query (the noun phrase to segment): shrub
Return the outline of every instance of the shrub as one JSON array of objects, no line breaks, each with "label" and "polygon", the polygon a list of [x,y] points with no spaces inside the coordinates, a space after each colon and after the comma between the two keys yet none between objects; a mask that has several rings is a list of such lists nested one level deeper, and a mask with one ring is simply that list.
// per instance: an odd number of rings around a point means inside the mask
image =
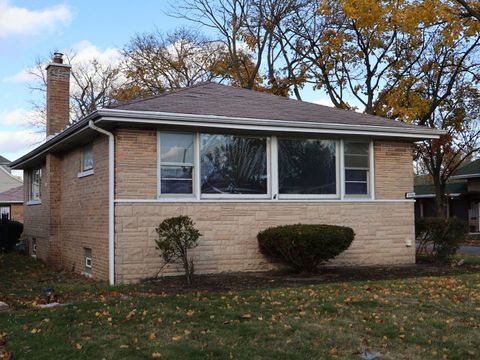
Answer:
[{"label": "shrub", "polygon": [[417,249],[417,256],[421,253],[425,253],[440,262],[448,262],[455,254],[461,242],[465,241],[468,231],[468,223],[458,218],[440,218],[432,217],[430,218],[422,218],[416,221],[415,228],[416,237],[419,242]]},{"label": "shrub", "polygon": [[23,224],[17,221],[9,220],[0,220],[0,252],[9,252],[14,251],[15,245],[23,231]]},{"label": "shrub", "polygon": [[260,232],[257,236],[261,252],[265,254],[281,261],[298,271],[305,272],[316,272],[320,264],[334,258],[348,248],[352,242],[355,235],[353,230],[348,227],[329,225],[321,225],[296,224],[294,225],[288,225],[272,227]]},{"label": "shrub", "polygon": [[[194,267],[193,258],[189,257],[188,250],[196,247],[198,240],[201,235],[199,231],[194,226],[194,224],[191,218],[187,216],[178,216],[176,217],[168,218],[163,221],[156,230],[158,235],[158,240],[156,240],[157,249],[159,249],[165,265],[175,262],[181,262],[184,268],[187,284],[190,286],[194,272]],[[162,267],[159,272],[164,268]]]}]

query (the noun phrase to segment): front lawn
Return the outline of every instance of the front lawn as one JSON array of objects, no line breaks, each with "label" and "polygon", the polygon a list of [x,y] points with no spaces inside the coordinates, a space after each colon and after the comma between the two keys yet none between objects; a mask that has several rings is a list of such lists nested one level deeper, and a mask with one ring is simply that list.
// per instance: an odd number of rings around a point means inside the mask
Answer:
[{"label": "front lawn", "polygon": [[[6,349],[17,359],[202,359],[206,358],[233,359],[359,359],[362,352],[383,353],[383,359],[474,359],[480,358],[480,273],[375,281],[359,281],[222,292],[163,293],[158,284],[109,287],[101,283],[92,283],[67,273],[56,273],[41,263],[18,255],[0,256],[0,298],[15,307],[12,311],[0,314],[0,333],[6,333]],[[61,299],[71,305],[41,310],[34,307],[43,300],[43,288],[53,287]]]}]

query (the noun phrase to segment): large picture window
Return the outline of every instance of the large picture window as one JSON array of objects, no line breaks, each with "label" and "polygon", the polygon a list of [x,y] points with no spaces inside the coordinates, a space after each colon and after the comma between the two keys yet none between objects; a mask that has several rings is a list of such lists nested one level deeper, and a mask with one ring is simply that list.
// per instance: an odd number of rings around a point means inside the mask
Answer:
[{"label": "large picture window", "polygon": [[[322,139],[295,137],[260,136],[240,134],[219,134],[160,131],[158,135],[158,193],[160,197],[182,201],[224,199],[316,200],[329,199],[361,198],[366,199],[374,198],[372,160],[372,143],[368,141]],[[31,193],[36,193],[32,188]]]},{"label": "large picture window", "polygon": [[221,195],[230,194],[264,195],[268,194],[267,139],[264,137],[252,137],[232,135],[201,134],[201,154],[200,158],[201,178],[201,193]]},{"label": "large picture window", "polygon": [[193,178],[194,158],[193,154],[194,144],[194,134],[190,133],[180,133],[162,132],[160,135],[160,194],[193,194]]},{"label": "large picture window", "polygon": [[345,195],[369,195],[370,159],[370,143],[352,142],[344,142],[344,157],[345,179]]},{"label": "large picture window", "polygon": [[41,198],[41,170],[39,169],[35,169],[31,171],[30,175],[30,183],[29,200],[32,201],[39,201]]},{"label": "large picture window", "polygon": [[337,187],[336,145],[335,141],[327,140],[293,139],[278,139],[278,181],[280,194],[313,195],[333,195],[337,194]]}]

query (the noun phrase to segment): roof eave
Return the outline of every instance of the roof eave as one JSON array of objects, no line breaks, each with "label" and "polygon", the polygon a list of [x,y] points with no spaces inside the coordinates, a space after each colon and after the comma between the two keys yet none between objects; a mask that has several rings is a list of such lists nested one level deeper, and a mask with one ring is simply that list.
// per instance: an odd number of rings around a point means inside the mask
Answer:
[{"label": "roof eave", "polygon": [[450,177],[450,179],[454,179],[452,180],[459,179],[465,179],[476,178],[480,178],[480,173],[473,173],[471,174],[455,175]]},{"label": "roof eave", "polygon": [[427,128],[416,127],[412,128],[349,124],[331,123],[323,123],[303,121],[292,121],[269,119],[264,119],[220,116],[162,112],[141,111],[110,109],[103,109],[98,111],[102,121],[112,121],[159,124],[159,120],[163,124],[188,125],[210,127],[221,127],[250,128],[256,130],[270,130],[270,127],[275,127],[275,130],[280,130],[300,129],[298,131],[331,133],[335,130],[345,134],[358,134],[369,135],[382,134],[382,136],[405,137],[416,139],[437,139],[446,132],[442,130],[438,130]]},{"label": "roof eave", "polygon": [[50,150],[56,145],[69,138],[76,135],[79,132],[88,127],[88,122],[99,117],[98,111],[94,111],[87,116],[56,135],[49,139],[39,146],[23,156],[15,160],[10,163],[10,168],[16,170],[23,169],[23,164],[45,154]]},{"label": "roof eave", "polygon": [[269,119],[261,119],[207,115],[161,112],[124,110],[114,109],[98,109],[62,132],[56,135],[27,154],[10,163],[11,169],[23,169],[25,163],[45,154],[58,144],[87,128],[90,120],[113,122],[118,122],[188,126],[222,128],[248,129],[252,130],[318,133],[324,133],[350,135],[363,135],[405,138],[415,141],[427,139],[438,139],[446,131],[417,127],[413,128],[363,125],[331,123],[322,123],[303,121],[292,121]]}]

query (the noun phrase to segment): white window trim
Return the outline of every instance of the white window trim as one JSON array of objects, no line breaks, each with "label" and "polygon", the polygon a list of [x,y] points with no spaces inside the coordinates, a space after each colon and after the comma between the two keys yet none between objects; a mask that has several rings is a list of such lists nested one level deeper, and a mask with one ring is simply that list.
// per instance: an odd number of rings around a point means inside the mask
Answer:
[{"label": "white window trim", "polygon": [[[336,194],[280,194],[279,189],[278,192],[278,200],[313,199],[313,200],[330,199],[341,199],[340,170],[340,158],[342,154],[340,150],[340,140],[336,140],[321,138],[304,138],[304,140],[327,140],[335,142],[335,157],[336,163],[335,167],[336,175]],[[278,137],[277,139],[277,147],[276,151],[277,159],[277,172],[276,176],[273,180],[278,190],[279,188],[278,163]],[[299,138],[293,137],[280,137],[286,139],[297,139]]]},{"label": "white window trim", "polygon": [[[267,139],[267,194],[201,194],[201,187],[200,161],[201,153],[201,132],[158,130],[157,135],[157,199],[152,202],[195,202],[200,201],[211,202],[216,200],[229,202],[242,201],[266,202],[273,201],[282,201],[287,202],[292,201],[318,201],[335,202],[340,201],[353,202],[375,201],[374,140],[360,140],[355,139],[349,140],[335,140],[336,152],[336,194],[279,194],[278,161],[278,136],[246,135],[250,137],[261,137]],[[193,157],[193,164],[187,164],[192,167],[192,194],[161,194],[161,165],[184,165],[186,164],[162,163],[160,155],[161,148],[160,139],[160,132],[184,134],[194,134]],[[345,194],[345,167],[344,156],[345,142],[369,143],[369,169],[364,168],[367,172],[367,194]],[[135,199],[123,199],[118,201],[130,202],[135,201]],[[318,140],[332,140],[323,137]]]},{"label": "white window trim", "polygon": [[[341,140],[342,144],[342,169],[341,171],[343,176],[342,183],[343,186],[342,191],[342,199],[349,199],[347,200],[356,199],[363,199],[374,200],[374,180],[373,166],[374,158],[373,145],[373,141],[358,140],[354,139],[355,140]],[[367,194],[346,194],[345,189],[346,178],[345,173],[347,169],[344,163],[345,153],[344,151],[345,147],[344,142],[357,143],[369,143],[369,155],[368,153],[369,161],[369,168],[357,167],[348,167],[349,170],[363,170],[367,171]]]},{"label": "white window trim", "polygon": [[[92,175],[93,173],[94,166],[93,149],[93,143],[88,143],[83,146],[81,150],[81,164],[80,168],[81,170],[78,174],[87,173],[89,174],[84,176]],[[91,146],[92,160],[92,166],[88,168],[85,168],[84,165],[85,149],[87,146]],[[89,172],[91,171],[92,173],[90,174]]]},{"label": "white window trim", "polygon": [[92,269],[92,258],[90,257],[85,257],[85,268]]},{"label": "white window trim", "polygon": [[[172,198],[187,199],[194,199],[196,192],[196,175],[197,171],[196,152],[197,133],[193,133],[188,131],[162,131],[158,130],[157,133],[157,198],[162,199],[160,198],[174,199]],[[168,162],[162,163],[161,158],[161,133],[182,134],[193,134],[193,141],[194,163],[182,163]],[[162,194],[161,189],[161,166],[192,166],[192,194],[176,194],[174,193]]]},{"label": "white window trim", "polygon": [[78,178],[80,178],[89,176],[94,175],[94,170],[93,168],[91,169],[79,172],[77,175]]},{"label": "white window trim", "polygon": [[[41,204],[42,190],[42,172],[41,168],[37,169],[33,169],[29,172],[28,185],[28,198],[27,205],[36,205]],[[37,198],[32,198],[33,194],[32,195],[33,185],[33,173],[35,172],[38,171],[39,173],[39,187],[38,191],[39,193],[39,197]]]},{"label": "white window trim", "polygon": [[[267,194],[205,194],[201,193],[201,178],[198,184],[198,191],[200,195],[200,199],[265,199],[271,199],[272,197],[271,185],[272,181],[271,170],[271,136],[253,135],[243,135],[241,134],[237,136],[242,136],[250,138],[266,138],[266,152],[267,162],[266,166],[267,172]],[[199,147],[199,161],[197,167],[199,173],[201,172],[200,169],[201,145]],[[202,133],[198,133],[199,135],[199,143],[201,138]],[[227,133],[226,135],[231,135]]]}]

